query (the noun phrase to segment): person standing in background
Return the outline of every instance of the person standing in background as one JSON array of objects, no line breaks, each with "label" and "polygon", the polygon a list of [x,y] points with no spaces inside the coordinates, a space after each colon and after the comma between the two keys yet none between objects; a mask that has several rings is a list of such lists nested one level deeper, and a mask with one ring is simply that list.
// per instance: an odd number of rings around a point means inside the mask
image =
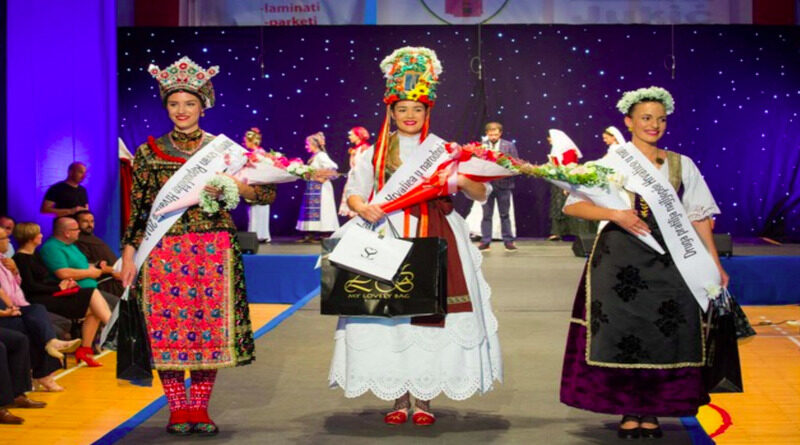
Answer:
[{"label": "person standing in background", "polygon": [[[492,182],[493,188],[482,208],[483,212],[481,227],[481,242],[478,250],[489,250],[492,238],[492,219],[496,202],[500,215],[500,219],[503,242],[506,251],[516,251],[509,212],[512,205],[512,195],[515,184],[515,177],[502,178]],[[503,130],[502,124],[498,122],[488,122],[485,127],[486,143],[490,149],[517,158],[519,153],[512,142],[501,138]]]},{"label": "person standing in background", "polygon": [[[370,135],[367,129],[363,127],[353,127],[348,133],[348,140],[353,146],[348,149],[350,171],[352,171],[360,154],[367,150],[370,147],[369,140]],[[357,215],[349,207],[343,194],[338,214],[349,218]],[[347,189],[347,182],[343,188]]]},{"label": "person standing in background", "polygon": [[86,165],[81,162],[72,162],[68,168],[68,175],[67,179],[50,186],[46,192],[40,209],[40,213],[45,214],[50,214],[56,216],[69,216],[83,210],[89,210],[88,195],[86,189],[81,184],[86,177],[87,169]]},{"label": "person standing in background", "polygon": [[[270,205],[250,205],[248,213],[249,218],[248,223],[248,231],[256,233],[257,239],[262,243],[266,243],[271,242],[271,238],[269,226],[270,222]],[[262,141],[262,136],[259,128],[253,127],[245,133],[244,142],[246,148],[253,153],[262,152],[266,151],[261,147]]]}]

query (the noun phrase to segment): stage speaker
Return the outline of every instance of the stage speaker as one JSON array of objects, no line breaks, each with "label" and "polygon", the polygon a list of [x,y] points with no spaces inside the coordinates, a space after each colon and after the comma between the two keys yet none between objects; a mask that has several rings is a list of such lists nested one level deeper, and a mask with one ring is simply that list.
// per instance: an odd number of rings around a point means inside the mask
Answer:
[{"label": "stage speaker", "polygon": [[713,234],[714,243],[718,252],[719,256],[732,257],[732,239],[730,234]]},{"label": "stage speaker", "polygon": [[576,237],[572,245],[572,250],[575,256],[582,257],[587,257],[590,255],[595,239],[596,235],[592,234],[584,234]]},{"label": "stage speaker", "polygon": [[237,239],[239,243],[241,249],[243,253],[248,254],[253,254],[257,252],[259,247],[259,243],[255,232],[243,232],[239,231],[241,232],[237,232]]}]

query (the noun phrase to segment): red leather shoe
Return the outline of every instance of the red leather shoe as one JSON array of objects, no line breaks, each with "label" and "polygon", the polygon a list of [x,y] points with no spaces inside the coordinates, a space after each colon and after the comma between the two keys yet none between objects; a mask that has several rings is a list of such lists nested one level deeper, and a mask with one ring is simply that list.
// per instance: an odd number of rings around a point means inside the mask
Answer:
[{"label": "red leather shoe", "polygon": [[75,355],[78,365],[82,360],[89,367],[101,367],[102,364],[93,359],[93,351],[91,347],[81,347],[76,350]]},{"label": "red leather shoe", "polygon": [[189,422],[190,416],[188,410],[178,410],[174,412],[171,412],[169,422],[166,428],[167,433],[174,435],[182,436],[191,435],[193,425]]},{"label": "red leather shoe", "polygon": [[403,408],[405,409],[396,410],[389,413],[385,415],[384,420],[386,424],[393,425],[398,425],[406,423],[408,419],[407,409]]},{"label": "red leather shoe", "polygon": [[416,410],[412,417],[414,424],[420,426],[429,426],[434,424],[436,420],[435,416],[431,413],[426,412],[421,410]]}]

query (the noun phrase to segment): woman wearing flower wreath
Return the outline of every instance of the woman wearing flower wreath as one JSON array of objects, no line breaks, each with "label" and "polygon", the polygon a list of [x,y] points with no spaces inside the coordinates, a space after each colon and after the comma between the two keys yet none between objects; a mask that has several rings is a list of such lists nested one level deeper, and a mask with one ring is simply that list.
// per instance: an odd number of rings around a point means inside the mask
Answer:
[{"label": "woman wearing flower wreath", "polygon": [[[190,206],[154,247],[142,265],[131,295],[138,297],[145,316],[154,365],[158,371],[170,409],[170,419],[166,431],[172,434],[217,434],[218,428],[208,416],[207,407],[218,369],[248,364],[254,360],[254,344],[245,292],[242,260],[231,215],[223,209],[210,214],[194,204]],[[215,96],[210,78],[218,73],[218,66],[205,69],[184,57],[163,70],[152,64],[148,70],[159,83],[161,99],[174,126],[173,130],[157,139],[152,136],[136,150],[133,166],[132,206],[130,222],[122,239],[123,249],[122,281],[124,286],[131,285],[137,275],[133,257],[143,241],[150,211],[159,190],[196,153],[213,140],[214,136],[200,129],[198,122],[204,111],[214,106]],[[252,204],[271,204],[275,197],[274,186],[251,186],[235,181],[239,194]],[[222,197],[222,189],[206,185],[206,194]],[[186,393],[184,379],[186,369],[191,373],[190,397]]]},{"label": "woman wearing flower wreath", "polygon": [[[333,187],[329,179],[321,178],[307,180],[299,215],[295,230],[306,232],[305,236],[298,242],[314,243],[313,232],[332,232],[338,229],[339,225]],[[334,173],[338,166],[328,155],[325,148],[326,144],[324,133],[318,132],[307,137],[305,143],[306,150],[312,155],[308,162],[308,166],[315,170],[329,170]]]},{"label": "woman wearing flower wreath", "polygon": [[[579,286],[573,309],[562,373],[561,401],[570,406],[595,412],[622,415],[617,434],[623,438],[662,437],[657,417],[693,416],[709,399],[702,377],[705,355],[701,318],[703,308],[690,288],[685,274],[676,263],[685,259],[670,255],[668,248],[663,256],[640,241],[635,235],[650,232],[662,246],[667,246],[667,227],[659,226],[655,215],[659,202],[646,202],[642,196],[625,190],[623,196],[630,204],[629,210],[613,210],[600,207],[571,195],[565,205],[564,213],[589,220],[610,221],[599,234]],[[628,160],[640,157],[667,187],[683,191],[680,201],[687,217],[709,254],[709,266],[715,276],[718,270],[721,286],[727,286],[728,276],[722,268],[712,239],[711,216],[720,212],[697,166],[689,157],[659,148],[657,144],[666,131],[667,115],[674,111],[673,97],[663,88],[652,87],[625,93],[617,105],[632,136],[632,140],[623,146]],[[614,162],[613,152],[603,159]]]},{"label": "woman wearing flower wreath", "polygon": [[[407,47],[396,50],[383,60],[380,66],[387,80],[384,101],[387,105],[386,116],[376,144],[366,151],[353,170],[345,193],[349,207],[364,219],[374,223],[389,217],[397,228],[413,236],[420,236],[426,231],[428,236],[445,238],[448,244],[447,295],[447,316],[381,319],[375,318],[341,317],[335,335],[335,345],[329,380],[331,387],[342,387],[346,397],[357,397],[369,391],[382,400],[394,401],[393,409],[383,418],[387,424],[401,424],[407,422],[411,409],[410,395],[415,397],[412,420],[418,425],[431,425],[436,421],[429,402],[441,393],[454,400],[464,400],[477,393],[484,393],[492,389],[494,381],[502,379],[502,366],[497,330],[497,323],[490,306],[490,289],[480,270],[481,253],[470,243],[467,224],[454,210],[450,197],[436,198],[386,215],[379,205],[369,204],[370,197],[382,189],[388,178],[410,158],[426,138],[436,136],[428,134],[430,112],[435,100],[441,65],[433,50],[420,47]],[[490,186],[458,176],[457,187],[471,198],[485,201]],[[398,131],[389,133],[390,119],[395,122]]]}]

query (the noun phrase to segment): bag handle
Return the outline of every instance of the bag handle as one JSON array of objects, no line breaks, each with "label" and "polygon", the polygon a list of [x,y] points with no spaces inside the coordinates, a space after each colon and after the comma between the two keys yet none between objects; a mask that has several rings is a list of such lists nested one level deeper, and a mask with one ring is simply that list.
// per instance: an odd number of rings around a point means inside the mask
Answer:
[{"label": "bag handle", "polygon": [[[386,220],[390,228],[392,233],[395,237],[396,238],[401,239],[401,237],[399,233],[387,215]],[[378,223],[369,223],[369,222],[365,220],[367,223],[367,227],[372,231],[376,231],[374,230],[378,227]]]}]

